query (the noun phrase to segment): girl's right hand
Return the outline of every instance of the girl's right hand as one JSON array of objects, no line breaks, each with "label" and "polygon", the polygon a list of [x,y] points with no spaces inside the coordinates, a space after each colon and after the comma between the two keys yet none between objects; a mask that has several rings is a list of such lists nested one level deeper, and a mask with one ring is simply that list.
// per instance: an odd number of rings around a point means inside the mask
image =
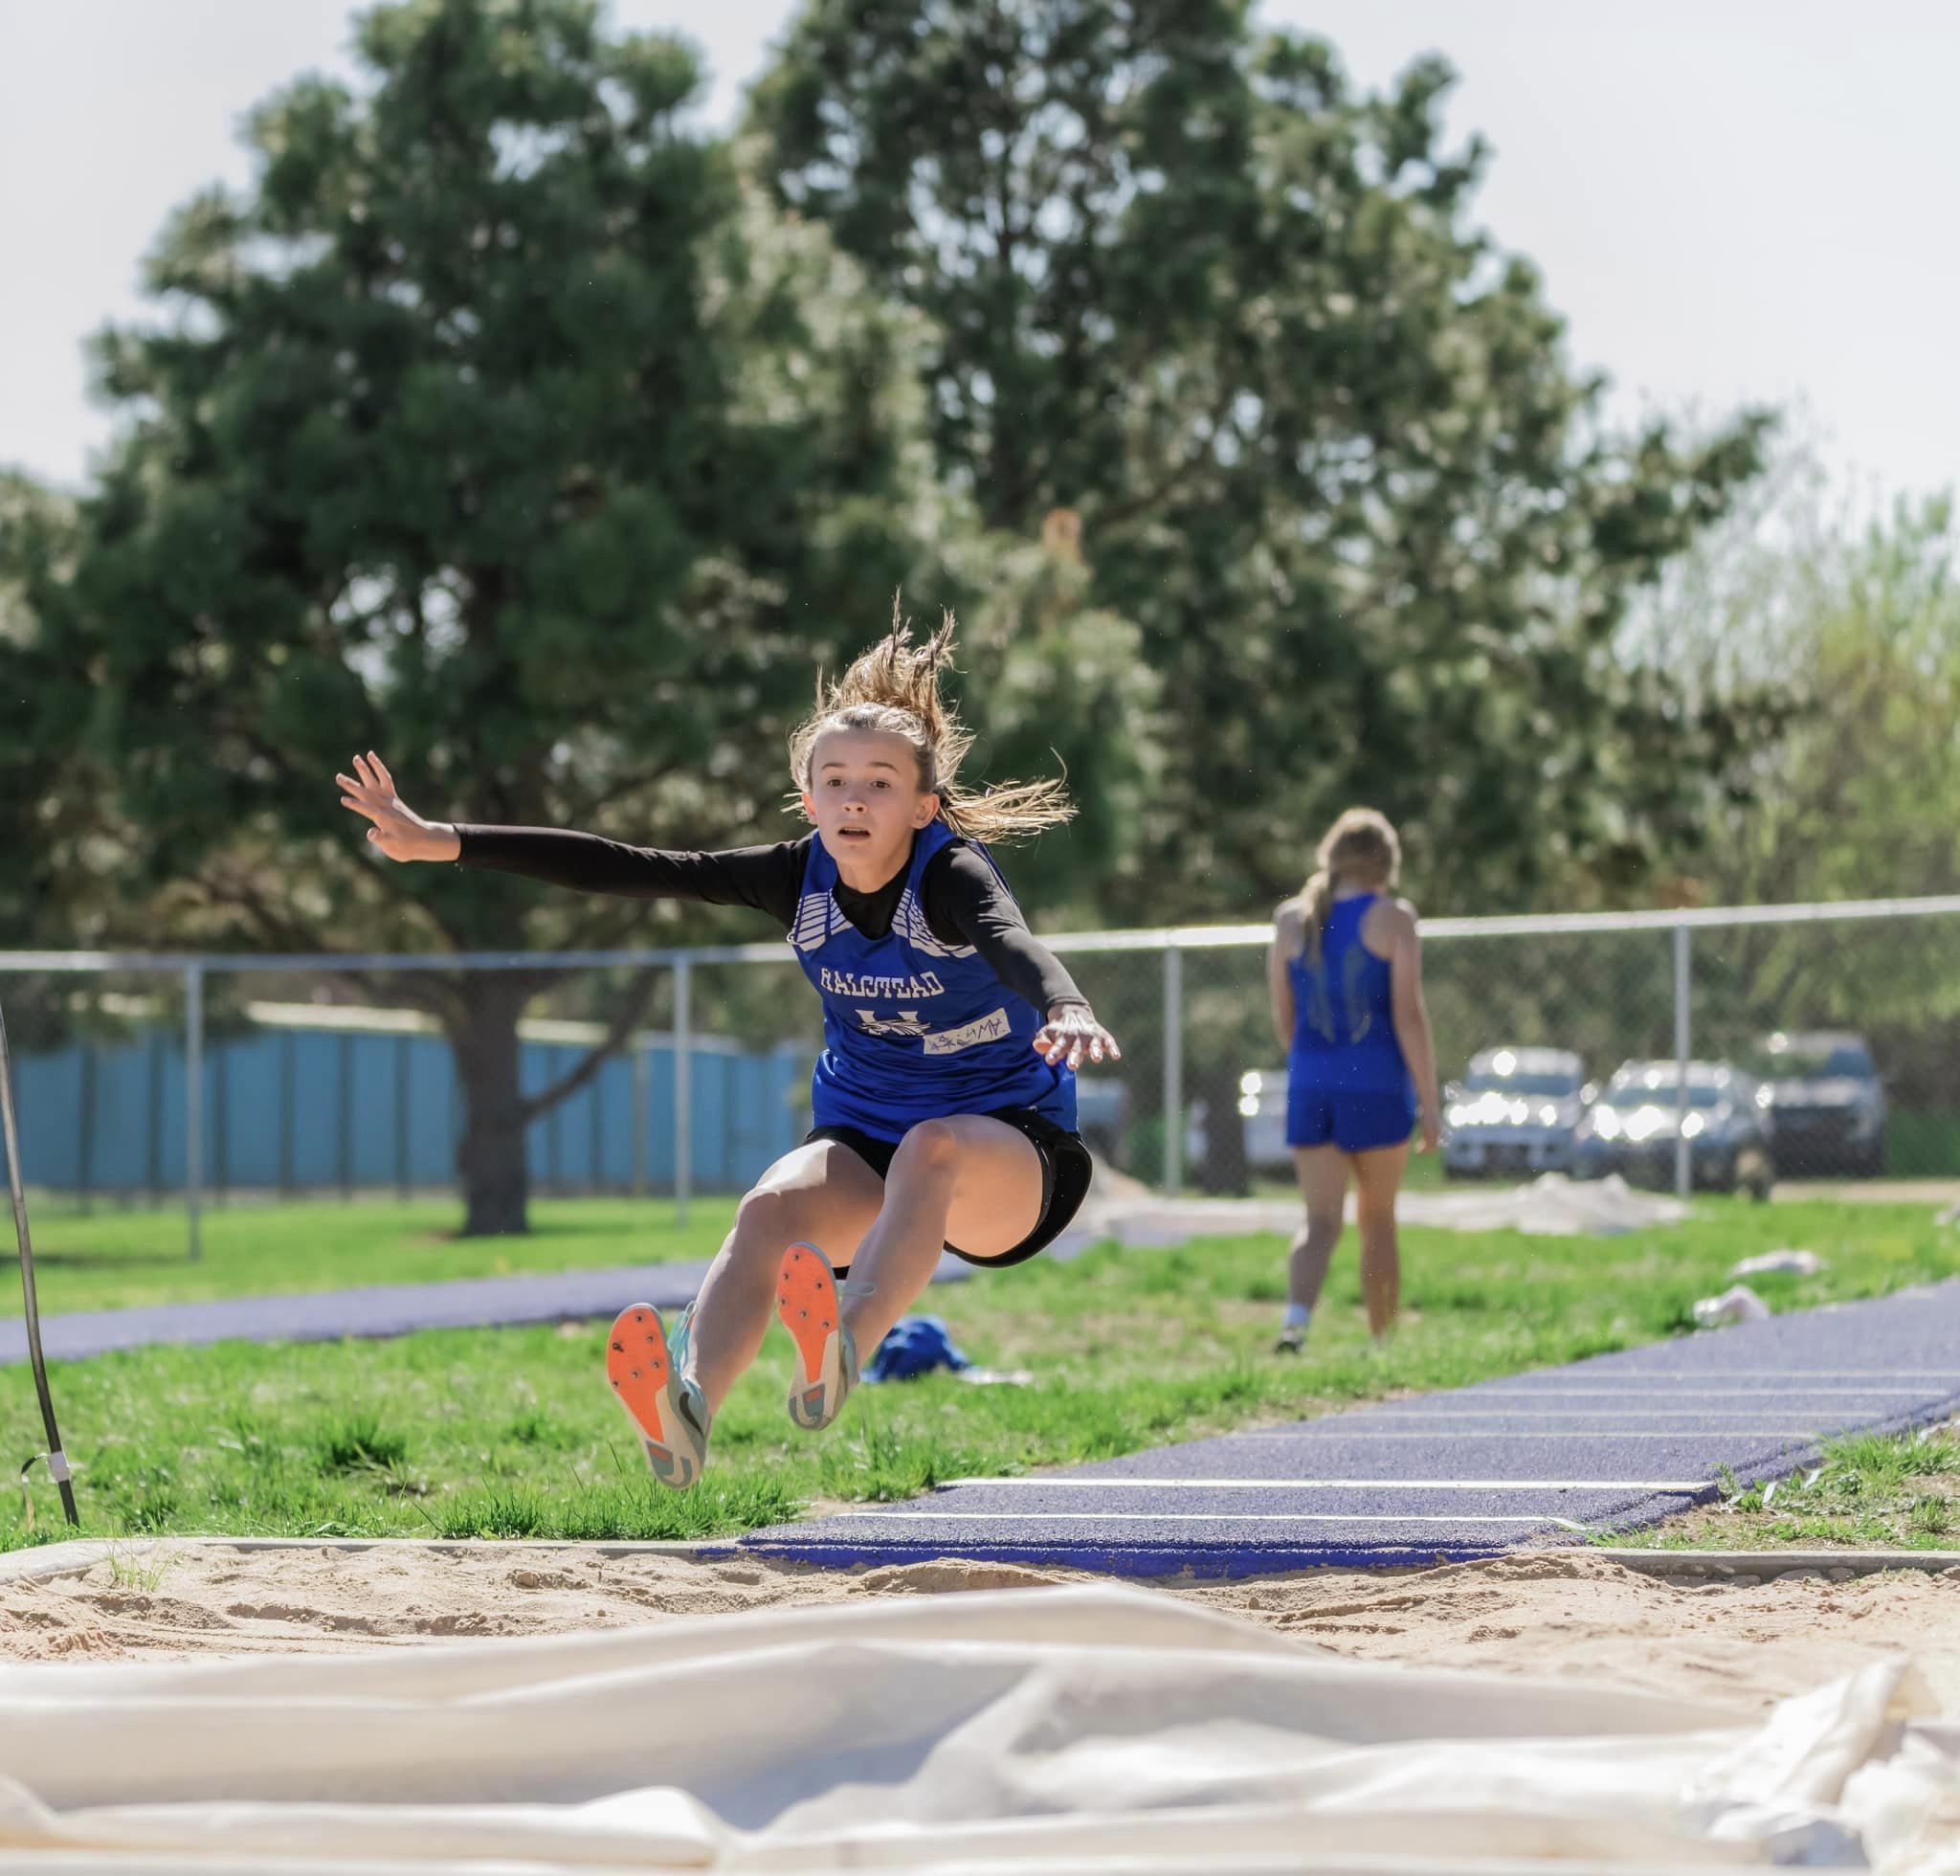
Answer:
[{"label": "girl's right hand", "polygon": [[1441,1131],[1440,1119],[1436,1104],[1425,1101],[1418,1105],[1418,1129],[1419,1141],[1417,1151],[1432,1152],[1438,1150]]},{"label": "girl's right hand", "polygon": [[373,822],[366,838],[393,860],[455,860],[460,856],[460,840],[452,824],[426,821],[400,800],[389,771],[378,756],[371,752],[352,759],[357,778],[342,773],[335,777],[343,791],[342,805]]}]

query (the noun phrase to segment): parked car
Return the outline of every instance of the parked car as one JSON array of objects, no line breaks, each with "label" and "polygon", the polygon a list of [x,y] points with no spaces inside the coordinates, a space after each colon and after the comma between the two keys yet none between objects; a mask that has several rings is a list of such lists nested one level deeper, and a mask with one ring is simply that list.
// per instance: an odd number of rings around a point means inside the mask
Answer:
[{"label": "parked car", "polygon": [[1729,1192],[1747,1188],[1759,1199],[1768,1197],[1775,1167],[1767,1088],[1745,1071],[1726,1061],[1689,1061],[1686,1066],[1685,1112],[1681,1102],[1682,1080],[1674,1061],[1630,1061],[1620,1067],[1586,1111],[1575,1135],[1575,1172],[1581,1177],[1598,1177],[1617,1172],[1631,1183],[1666,1187],[1675,1183],[1677,1141],[1687,1139],[1691,1185]]},{"label": "parked car", "polygon": [[1778,1033],[1764,1038],[1756,1067],[1764,1084],[1774,1129],[1779,1169],[1789,1177],[1837,1172],[1872,1178],[1883,1170],[1888,1109],[1885,1090],[1864,1038],[1846,1032]]},{"label": "parked car", "polygon": [[1446,1178],[1463,1178],[1495,1173],[1535,1173],[1572,1170],[1575,1139],[1586,1094],[1582,1058],[1570,1051],[1539,1047],[1501,1046],[1482,1050],[1473,1058],[1463,1078],[1444,1090],[1442,1161]]}]

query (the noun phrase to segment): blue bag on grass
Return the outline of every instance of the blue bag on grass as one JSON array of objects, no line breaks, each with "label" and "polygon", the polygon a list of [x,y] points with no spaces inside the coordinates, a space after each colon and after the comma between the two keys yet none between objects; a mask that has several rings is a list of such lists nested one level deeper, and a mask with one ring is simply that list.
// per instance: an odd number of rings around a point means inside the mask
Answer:
[{"label": "blue bag on grass", "polygon": [[861,1379],[867,1383],[910,1378],[943,1368],[955,1372],[969,1368],[971,1362],[951,1343],[945,1322],[936,1316],[908,1316],[896,1325],[881,1341],[869,1363],[862,1369]]}]

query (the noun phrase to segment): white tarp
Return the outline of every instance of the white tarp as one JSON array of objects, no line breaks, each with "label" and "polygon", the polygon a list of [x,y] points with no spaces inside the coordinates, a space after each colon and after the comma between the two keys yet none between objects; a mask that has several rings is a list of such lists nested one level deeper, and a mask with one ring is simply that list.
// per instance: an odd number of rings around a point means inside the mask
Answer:
[{"label": "white tarp", "polygon": [[1780,1862],[1960,1876],[1960,1728],[1940,1724],[1904,1662],[1870,1668],[1763,1715],[1707,1704],[1570,1684],[1357,1664],[1170,1598],[1114,1586],[993,1593],[767,1612],[562,1637],[171,1664],[16,1664],[0,1669],[0,1871],[226,1873],[538,1872],[668,1869],[1211,1876],[1267,1870],[1413,1870],[1678,1869]]}]

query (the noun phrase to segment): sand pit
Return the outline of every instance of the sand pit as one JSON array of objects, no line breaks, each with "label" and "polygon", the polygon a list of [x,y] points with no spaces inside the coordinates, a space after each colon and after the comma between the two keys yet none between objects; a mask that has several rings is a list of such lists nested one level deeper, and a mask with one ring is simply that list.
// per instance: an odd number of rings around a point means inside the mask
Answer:
[{"label": "sand pit", "polygon": [[[1091,1580],[1075,1572],[946,1561],[841,1574],[760,1559],[696,1560],[676,1552],[607,1556],[578,1546],[405,1543],[362,1548],[239,1551],[219,1542],[121,1546],[112,1559],[51,1582],[0,1584],[0,1657],[17,1660],[155,1659],[442,1645],[452,1640],[565,1633],[764,1608]],[[1531,1553],[1393,1575],[1328,1571],[1246,1581],[1156,1585],[1154,1592],[1226,1612],[1354,1659],[1577,1679],[1674,1695],[1766,1705],[1886,1656],[1912,1656],[1945,1711],[1960,1711],[1960,1572],[1681,1588],[1590,1552]]]}]

